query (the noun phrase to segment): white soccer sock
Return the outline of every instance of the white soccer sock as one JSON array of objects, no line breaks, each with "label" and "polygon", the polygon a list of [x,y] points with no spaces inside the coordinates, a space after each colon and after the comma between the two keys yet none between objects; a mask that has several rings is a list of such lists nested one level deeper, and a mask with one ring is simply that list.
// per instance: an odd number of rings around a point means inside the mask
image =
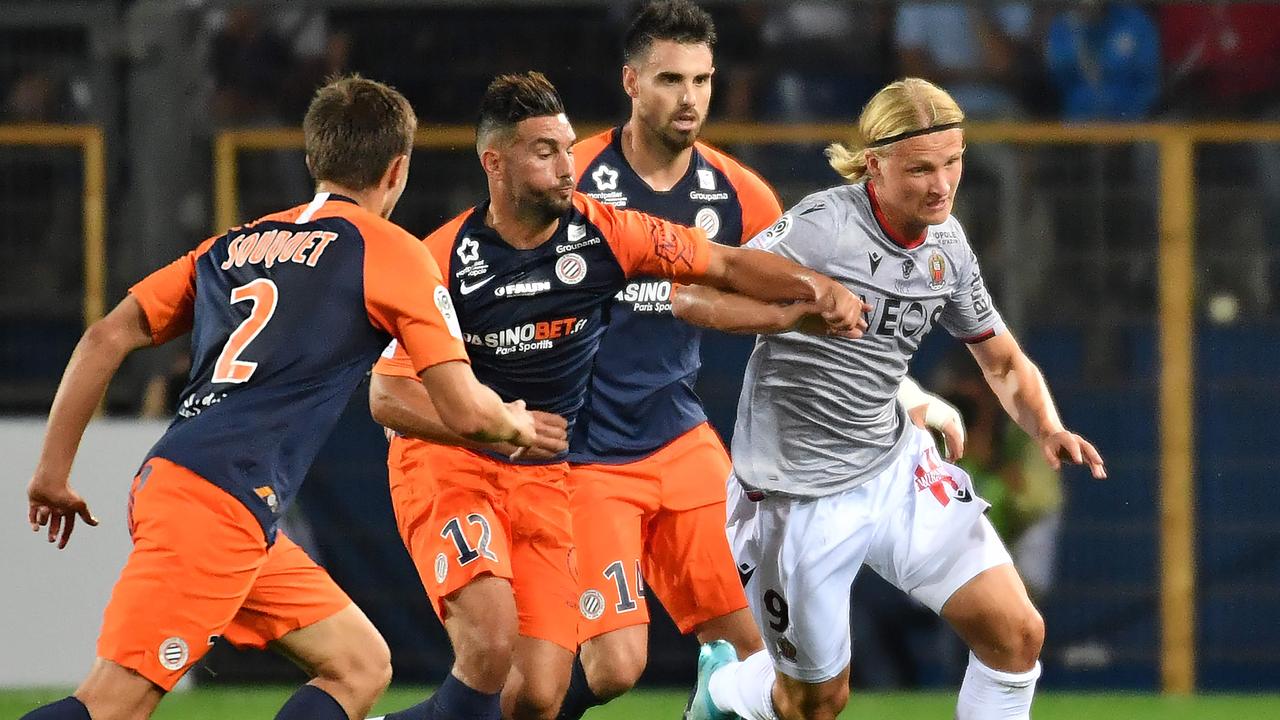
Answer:
[{"label": "white soccer sock", "polygon": [[715,671],[709,680],[708,687],[712,700],[720,710],[735,713],[745,720],[778,720],[772,701],[772,693],[776,676],[772,660],[767,651],[761,650],[741,661],[728,664]]},{"label": "white soccer sock", "polygon": [[1012,673],[994,670],[983,664],[974,654],[970,653],[968,666],[960,691],[957,704],[956,720],[1025,720],[1029,718],[1036,681],[1042,672],[1038,661],[1032,670],[1022,673]]}]

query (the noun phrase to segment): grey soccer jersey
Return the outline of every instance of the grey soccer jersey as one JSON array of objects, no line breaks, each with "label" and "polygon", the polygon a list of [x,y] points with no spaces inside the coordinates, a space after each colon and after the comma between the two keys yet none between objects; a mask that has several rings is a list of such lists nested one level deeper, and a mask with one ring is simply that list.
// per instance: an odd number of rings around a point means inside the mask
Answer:
[{"label": "grey soccer jersey", "polygon": [[879,223],[866,184],[836,187],[807,197],[747,245],[776,253],[837,279],[871,306],[866,335],[856,340],[789,333],[759,337],[746,369],[732,445],[735,474],[746,487],[799,496],[822,496],[852,488],[874,477],[901,453],[909,420],[896,398],[897,388],[924,336],[938,323],[954,336],[973,343],[1004,331],[1004,325],[989,296],[976,259],[959,224],[954,218],[928,229],[922,242],[908,249],[893,242]]}]

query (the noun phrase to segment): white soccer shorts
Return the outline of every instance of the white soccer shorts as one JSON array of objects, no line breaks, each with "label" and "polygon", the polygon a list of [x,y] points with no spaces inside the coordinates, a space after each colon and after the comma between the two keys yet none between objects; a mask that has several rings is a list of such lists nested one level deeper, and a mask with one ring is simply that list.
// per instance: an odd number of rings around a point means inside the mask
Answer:
[{"label": "white soccer shorts", "polygon": [[983,513],[989,504],[975,495],[966,472],[942,460],[929,434],[912,426],[907,431],[913,433],[902,456],[871,481],[850,490],[819,498],[800,498],[771,494],[748,496],[733,475],[729,479],[727,532],[753,615],[776,667],[790,677],[809,683],[823,682],[839,675],[852,659],[849,623],[850,591],[855,577],[863,564],[937,613],[956,590],[986,569],[1011,562],[1009,554]]}]

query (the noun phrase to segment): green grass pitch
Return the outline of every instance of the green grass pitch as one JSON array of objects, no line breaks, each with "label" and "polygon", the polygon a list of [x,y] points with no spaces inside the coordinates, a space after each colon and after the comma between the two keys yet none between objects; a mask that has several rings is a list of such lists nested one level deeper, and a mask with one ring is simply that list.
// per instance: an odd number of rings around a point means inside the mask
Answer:
[{"label": "green grass pitch", "polygon": [[[1190,698],[1166,698],[1148,694],[1066,693],[1045,692],[1038,695],[1032,713],[1036,720],[1273,720],[1280,717],[1280,695],[1202,695]],[[239,689],[202,689],[175,693],[164,701],[154,717],[159,720],[270,719],[291,691],[287,688],[251,686]],[[841,717],[874,720],[945,720],[954,716],[954,695],[947,693],[855,693],[849,707]],[[679,719],[687,693],[672,691],[636,691],[586,715],[587,720],[616,720]],[[16,718],[37,705],[66,696],[67,689],[0,690],[0,718]],[[396,687],[389,691],[374,713],[399,709],[421,700],[428,691],[418,688]]]}]

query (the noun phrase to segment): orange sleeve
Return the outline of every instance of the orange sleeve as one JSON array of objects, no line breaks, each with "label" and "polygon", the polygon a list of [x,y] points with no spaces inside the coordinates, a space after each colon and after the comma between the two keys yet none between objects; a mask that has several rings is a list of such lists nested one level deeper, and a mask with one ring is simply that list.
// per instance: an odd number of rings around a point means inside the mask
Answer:
[{"label": "orange sleeve", "polygon": [[403,345],[394,339],[388,346],[373,368],[374,373],[381,375],[417,379],[418,375],[414,369],[414,363],[405,350]]},{"label": "orange sleeve", "polygon": [[575,180],[580,183],[584,173],[591,164],[608,145],[612,140],[613,129],[609,129],[574,144]]},{"label": "orange sleeve", "polygon": [[711,164],[724,173],[736,190],[742,213],[742,235],[738,244],[745,244],[758,234],[773,225],[782,214],[783,209],[775,192],[763,178],[731,157],[709,146],[699,145],[699,149]]},{"label": "orange sleeve", "polygon": [[618,209],[579,193],[575,193],[574,202],[592,224],[599,228],[612,249],[627,277],[642,276],[664,277],[679,282],[694,282],[705,274],[710,258],[709,242],[702,228],[684,226],[636,211]]},{"label": "orange sleeve", "polygon": [[365,244],[364,276],[366,307],[371,323],[392,335],[411,360],[413,376],[431,366],[455,360],[468,361],[456,313],[438,265],[419,241],[396,226],[387,223],[382,227],[361,226]]},{"label": "orange sleeve", "polygon": [[153,344],[160,345],[188,332],[192,327],[196,286],[196,261],[222,236],[215,236],[204,241],[196,248],[166,266],[155,271],[131,287],[128,292],[139,302],[148,322]]}]

